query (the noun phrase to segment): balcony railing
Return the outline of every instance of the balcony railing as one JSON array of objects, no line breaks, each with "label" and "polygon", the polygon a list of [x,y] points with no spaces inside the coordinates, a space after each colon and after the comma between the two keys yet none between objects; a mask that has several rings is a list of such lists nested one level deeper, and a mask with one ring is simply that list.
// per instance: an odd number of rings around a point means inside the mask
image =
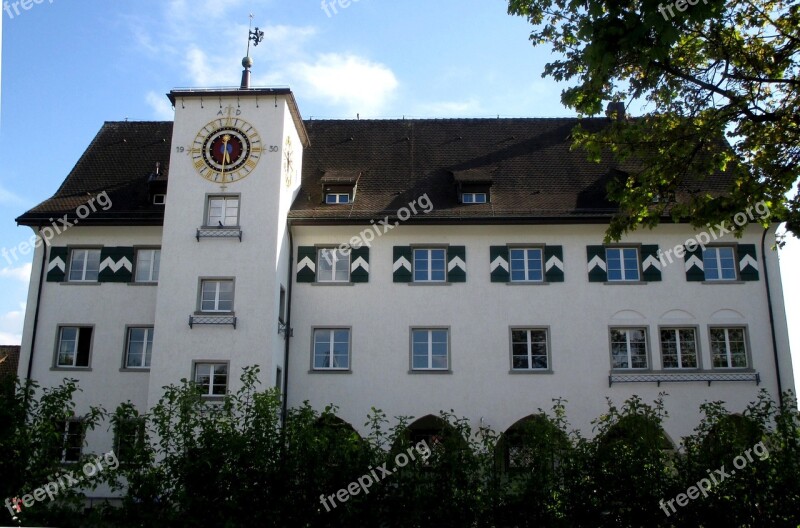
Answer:
[{"label": "balcony railing", "polygon": [[189,325],[191,329],[196,325],[231,325],[235,330],[237,325],[237,316],[227,314],[225,315],[208,315],[204,314],[202,315],[191,315],[189,318]]},{"label": "balcony railing", "polygon": [[659,386],[663,383],[694,382],[707,382],[709,386],[714,382],[755,382],[758,386],[760,383],[760,374],[757,372],[736,372],[728,373],[706,372],[689,372],[685,373],[663,372],[630,373],[614,372],[609,375],[609,387],[615,383],[655,383]]},{"label": "balcony railing", "polygon": [[197,229],[196,236],[197,241],[199,242],[201,238],[238,238],[241,243],[242,239],[242,230],[238,228],[218,227],[202,227]]}]

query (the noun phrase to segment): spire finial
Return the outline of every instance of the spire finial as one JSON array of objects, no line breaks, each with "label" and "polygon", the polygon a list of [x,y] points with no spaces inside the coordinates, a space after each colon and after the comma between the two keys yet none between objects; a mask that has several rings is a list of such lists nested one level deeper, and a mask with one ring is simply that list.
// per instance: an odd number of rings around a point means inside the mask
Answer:
[{"label": "spire finial", "polygon": [[242,64],[244,68],[242,75],[242,80],[240,89],[250,89],[250,69],[253,65],[253,61],[249,54],[251,41],[255,47],[264,40],[264,32],[257,27],[253,31],[252,27],[254,16],[251,12],[249,16],[250,22],[248,33],[247,54],[242,60]]}]

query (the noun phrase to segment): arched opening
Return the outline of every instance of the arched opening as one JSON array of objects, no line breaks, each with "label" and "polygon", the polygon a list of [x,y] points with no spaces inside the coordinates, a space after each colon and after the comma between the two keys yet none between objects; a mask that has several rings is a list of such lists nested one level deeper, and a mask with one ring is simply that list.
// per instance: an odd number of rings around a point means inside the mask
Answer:
[{"label": "arched opening", "polygon": [[568,436],[553,421],[543,414],[534,414],[521,419],[508,428],[502,435],[498,442],[498,460],[501,470],[512,475],[527,473],[532,471],[552,473],[559,466],[563,457],[571,446]]}]

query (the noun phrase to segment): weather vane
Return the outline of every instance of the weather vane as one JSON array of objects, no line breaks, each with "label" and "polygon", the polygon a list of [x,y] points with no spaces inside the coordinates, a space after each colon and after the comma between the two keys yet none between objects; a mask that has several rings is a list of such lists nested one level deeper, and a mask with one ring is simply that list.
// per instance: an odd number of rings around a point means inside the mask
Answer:
[{"label": "weather vane", "polygon": [[257,26],[254,31],[252,28],[252,22],[254,17],[253,13],[249,15],[250,21],[250,27],[248,35],[248,40],[247,55],[249,56],[250,45],[251,41],[255,47],[264,40],[264,31],[261,31]]}]

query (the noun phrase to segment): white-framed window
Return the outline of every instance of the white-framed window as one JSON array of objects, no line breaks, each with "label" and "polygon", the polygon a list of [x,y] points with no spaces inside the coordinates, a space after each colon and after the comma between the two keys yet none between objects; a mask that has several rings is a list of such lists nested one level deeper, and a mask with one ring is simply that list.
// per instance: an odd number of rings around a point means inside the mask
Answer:
[{"label": "white-framed window", "polygon": [[706,280],[710,281],[737,280],[735,252],[733,247],[707,247],[703,252],[703,261]]},{"label": "white-framed window", "polygon": [[125,363],[125,368],[135,369],[146,368],[150,368],[153,343],[153,333],[154,329],[151,327],[132,327],[128,329]]},{"label": "white-framed window", "polygon": [[313,370],[350,370],[350,339],[351,333],[350,329],[338,328],[329,329],[322,328],[314,330],[313,355]]},{"label": "white-framed window", "polygon": [[446,249],[442,248],[421,249],[414,249],[414,282],[446,282]]},{"label": "white-framed window", "polygon": [[712,357],[713,368],[747,368],[748,364],[746,338],[746,330],[742,327],[716,327],[710,329],[710,342]]},{"label": "white-framed window", "polygon": [[201,280],[201,287],[200,312],[233,312],[234,288],[234,280]]},{"label": "white-framed window", "polygon": [[487,194],[483,192],[463,192],[462,195],[462,203],[467,204],[479,204],[487,202]]},{"label": "white-framed window", "polygon": [[647,331],[647,328],[611,328],[610,332],[612,369],[648,369]]},{"label": "white-framed window", "polygon": [[660,328],[660,340],[662,359],[662,368],[667,369],[694,369],[698,368],[698,358],[696,332],[694,328]]},{"label": "white-framed window", "polygon": [[200,362],[196,362],[194,368],[194,382],[201,390],[202,396],[223,396],[227,393],[228,385],[228,363]]},{"label": "white-framed window", "polygon": [[70,419],[55,422],[55,430],[61,432],[61,462],[68,463],[78,462],[81,458],[84,440],[85,429],[83,421],[79,419]]},{"label": "white-framed window", "polygon": [[640,265],[638,251],[636,248],[606,248],[606,253],[607,273],[608,281],[640,281]]},{"label": "white-framed window", "polygon": [[128,418],[123,420],[119,420],[114,423],[114,452],[120,463],[131,463],[135,450],[143,444],[145,431],[145,422],[144,418]]},{"label": "white-framed window", "polygon": [[349,193],[327,193],[325,198],[326,204],[347,204],[351,202]]},{"label": "white-framed window", "polygon": [[98,282],[101,251],[100,249],[72,249],[70,253],[70,261],[68,279],[69,282]]},{"label": "white-framed window", "polygon": [[160,266],[160,249],[139,249],[136,253],[136,267],[135,282],[146,283],[158,283]]},{"label": "white-framed window", "polygon": [[416,328],[411,330],[411,362],[412,370],[449,370],[449,329],[432,329]]},{"label": "white-framed window", "polygon": [[56,367],[65,368],[88,368],[90,363],[90,355],[93,329],[90,327],[77,327],[65,326],[59,328],[56,363]]},{"label": "white-framed window", "polygon": [[207,226],[212,227],[238,227],[239,223],[239,216],[240,202],[238,196],[211,196],[208,198],[207,215]]},{"label": "white-framed window", "polygon": [[512,370],[548,370],[550,367],[549,363],[548,344],[548,333],[546,329],[540,328],[518,329],[511,329]]},{"label": "white-framed window", "polygon": [[509,254],[511,268],[510,273],[511,282],[538,282],[543,281],[544,276],[543,269],[543,252],[541,248],[510,248]]},{"label": "white-framed window", "polygon": [[327,249],[323,248],[318,250],[318,262],[317,282],[349,282],[350,278],[350,252],[345,253],[336,249]]}]

